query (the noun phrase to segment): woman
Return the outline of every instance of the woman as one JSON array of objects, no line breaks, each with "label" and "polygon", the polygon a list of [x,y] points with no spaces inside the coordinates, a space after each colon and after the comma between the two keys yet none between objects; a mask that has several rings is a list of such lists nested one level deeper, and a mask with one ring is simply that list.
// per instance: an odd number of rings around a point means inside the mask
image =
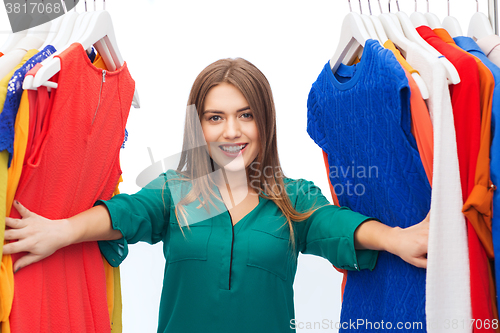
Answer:
[{"label": "woman", "polygon": [[275,111],[270,86],[264,75],[248,61],[239,58],[219,60],[205,68],[195,80],[189,99],[185,128],[183,150],[178,168],[164,173],[134,195],[121,194],[107,201],[98,201],[95,206],[71,218],[60,220],[48,220],[15,203],[23,219],[6,218],[6,224],[13,229],[5,231],[5,240],[19,240],[4,246],[4,253],[29,252],[13,265],[16,270],[46,257],[62,247],[84,241],[100,241],[101,252],[113,266],[118,266],[128,253],[127,244],[142,241],[153,243],[163,240],[166,263],[160,309],[158,332],[292,332],[291,321],[294,317],[293,294],[293,280],[296,272],[298,252],[321,255],[337,267],[354,270],[374,269],[378,250],[386,250],[419,267],[426,267],[428,220],[406,229],[391,228],[372,218],[330,204],[311,181],[287,179],[281,171],[277,150]]}]

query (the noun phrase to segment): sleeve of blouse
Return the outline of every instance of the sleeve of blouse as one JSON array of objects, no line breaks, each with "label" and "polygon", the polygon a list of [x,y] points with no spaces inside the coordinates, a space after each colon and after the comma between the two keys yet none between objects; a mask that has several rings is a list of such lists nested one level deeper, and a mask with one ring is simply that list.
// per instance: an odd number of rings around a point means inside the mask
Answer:
[{"label": "sleeve of blouse", "polygon": [[296,192],[290,196],[295,207],[300,212],[305,212],[312,208],[318,208],[308,219],[295,223],[298,242],[297,241],[298,250],[305,254],[311,254],[320,256],[328,260],[336,267],[349,270],[374,269],[378,255],[378,251],[372,250],[356,250],[354,246],[354,232],[360,224],[370,219],[377,220],[352,211],[348,208],[331,205],[328,201],[322,194],[320,189],[311,182],[300,179],[292,188]]},{"label": "sleeve of blouse", "polygon": [[118,267],[128,254],[128,244],[132,244],[142,241],[152,244],[156,243],[163,239],[168,225],[170,206],[170,192],[166,183],[167,178],[166,174],[162,174],[143,188],[137,193],[131,195],[125,194],[119,194],[106,201],[98,200],[93,206],[102,204],[106,206],[110,215],[113,229],[118,230],[122,233],[123,237],[118,240],[98,242],[101,252],[111,266]]}]

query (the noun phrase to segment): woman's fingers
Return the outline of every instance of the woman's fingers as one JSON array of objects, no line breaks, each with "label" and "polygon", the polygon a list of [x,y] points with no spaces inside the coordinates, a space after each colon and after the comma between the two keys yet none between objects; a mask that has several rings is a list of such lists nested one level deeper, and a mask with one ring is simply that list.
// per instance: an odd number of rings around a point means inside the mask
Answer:
[{"label": "woman's fingers", "polygon": [[25,267],[31,264],[39,261],[45,257],[42,257],[42,256],[30,253],[18,259],[15,263],[13,267],[14,273],[15,273],[20,269]]},{"label": "woman's fingers", "polygon": [[22,252],[27,252],[29,248],[29,247],[24,240],[23,241],[19,241],[6,244],[3,245],[3,254],[12,254]]},{"label": "woman's fingers", "polygon": [[18,219],[7,217],[6,216],[5,221],[6,226],[11,228],[16,229],[24,228],[27,224],[27,222],[26,221],[22,219]]},{"label": "woman's fingers", "polygon": [[412,264],[417,267],[422,268],[427,268],[427,258],[414,258]]},{"label": "woman's fingers", "polygon": [[18,201],[16,200],[15,199],[13,205],[22,217],[22,218],[26,218],[30,216],[32,213]]},{"label": "woman's fingers", "polygon": [[4,233],[4,239],[7,241],[19,240],[25,238],[25,237],[24,233],[22,229],[6,229]]}]

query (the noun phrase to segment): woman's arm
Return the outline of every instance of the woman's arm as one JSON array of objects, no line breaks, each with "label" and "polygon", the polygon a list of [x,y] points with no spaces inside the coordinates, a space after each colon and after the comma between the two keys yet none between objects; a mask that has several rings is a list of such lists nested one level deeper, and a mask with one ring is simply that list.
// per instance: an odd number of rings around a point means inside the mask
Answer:
[{"label": "woman's arm", "polygon": [[427,254],[429,223],[429,219],[430,213],[426,218],[421,222],[413,226],[403,229],[398,227],[393,228],[374,220],[369,220],[362,223],[355,231],[354,236],[355,248],[358,249],[384,250],[400,257],[407,262],[415,266],[423,268],[427,268]]},{"label": "woman's arm", "polygon": [[112,228],[111,223],[111,219],[107,208],[103,205],[96,206],[70,218],[58,220],[52,220],[45,218],[30,211],[15,200],[14,205],[23,219],[15,219],[6,217],[6,226],[12,228],[5,231],[5,240],[19,240],[3,246],[3,254],[10,254],[24,252],[29,253],[16,261],[13,267],[14,271],[45,258],[61,248],[73,244],[87,241],[108,240],[120,239],[123,236],[121,232]]}]

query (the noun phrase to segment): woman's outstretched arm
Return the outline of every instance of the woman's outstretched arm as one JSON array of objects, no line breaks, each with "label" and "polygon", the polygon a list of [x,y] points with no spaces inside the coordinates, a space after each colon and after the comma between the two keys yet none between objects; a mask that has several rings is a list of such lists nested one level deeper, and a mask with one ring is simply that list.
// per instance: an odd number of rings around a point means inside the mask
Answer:
[{"label": "woman's outstretched arm", "polygon": [[87,241],[108,240],[120,239],[123,236],[121,232],[112,228],[110,215],[105,205],[101,205],[93,207],[79,214],[67,219],[55,220],[51,220],[31,212],[15,200],[14,205],[23,219],[17,219],[6,217],[6,226],[12,228],[5,231],[5,240],[19,240],[3,246],[3,254],[10,254],[24,252],[29,252],[24,256],[16,261],[13,268],[15,272],[21,268],[45,258],[61,248],[73,244]]},{"label": "woman's outstretched arm", "polygon": [[374,220],[369,220],[362,223],[355,231],[354,236],[355,248],[358,249],[384,250],[400,257],[407,262],[415,266],[423,268],[427,268],[427,255],[430,212],[425,219],[417,224],[407,228],[401,228],[397,227],[393,228]]}]

